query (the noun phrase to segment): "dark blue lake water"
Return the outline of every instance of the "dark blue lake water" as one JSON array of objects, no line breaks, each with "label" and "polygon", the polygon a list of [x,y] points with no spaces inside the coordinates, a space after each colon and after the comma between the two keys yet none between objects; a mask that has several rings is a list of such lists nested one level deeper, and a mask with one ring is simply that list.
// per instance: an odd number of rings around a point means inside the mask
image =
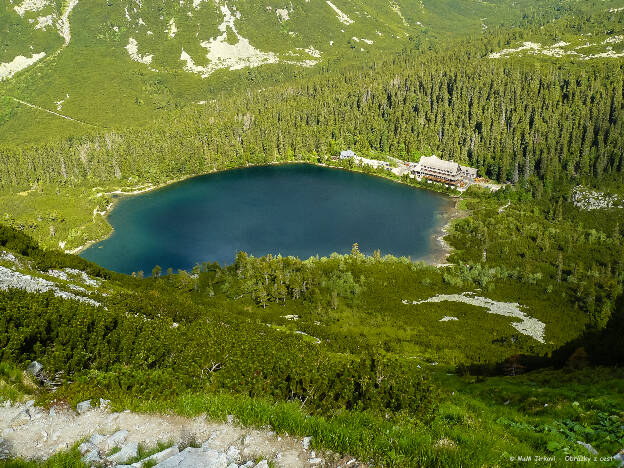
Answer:
[{"label": "dark blue lake water", "polygon": [[84,251],[82,257],[115,271],[127,273],[142,270],[148,275],[156,264],[164,269],[191,269],[196,263],[217,261],[224,265],[232,263],[237,251],[244,251],[255,256],[262,256],[270,253],[308,258],[315,255],[326,256],[333,252],[349,253],[354,242],[358,243],[363,254],[371,254],[378,248],[382,253],[419,259],[430,255],[435,246],[431,236],[443,223],[451,203],[448,197],[425,190],[413,188],[373,176],[304,164],[246,168],[193,178],[152,192],[121,199],[108,218],[115,231],[109,238]]}]

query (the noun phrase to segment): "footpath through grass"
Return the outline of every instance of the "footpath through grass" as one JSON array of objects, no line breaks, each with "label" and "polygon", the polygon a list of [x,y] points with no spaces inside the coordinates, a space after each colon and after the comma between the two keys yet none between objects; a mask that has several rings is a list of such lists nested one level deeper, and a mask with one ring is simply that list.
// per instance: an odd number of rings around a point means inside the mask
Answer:
[{"label": "footpath through grass", "polygon": [[[312,448],[351,455],[374,466],[408,467],[513,466],[511,458],[528,457],[543,457],[548,460],[539,466],[570,466],[565,457],[579,457],[592,455],[578,441],[590,444],[599,452],[596,466],[617,466],[616,462],[600,461],[616,454],[624,445],[624,370],[611,368],[544,370],[513,377],[480,378],[454,375],[451,368],[439,368],[434,374],[434,379],[441,390],[438,410],[428,420],[417,420],[404,413],[386,414],[370,411],[341,411],[324,416],[310,414],[301,402],[273,402],[267,399],[246,397],[242,395],[190,393],[169,399],[142,399],[127,393],[105,396],[113,398],[112,411],[130,410],[145,413],[173,413],[190,418],[205,417],[211,420],[226,421],[229,415],[233,415],[237,424],[249,427],[270,428],[278,433],[301,437],[312,436]],[[44,405],[60,398],[67,399],[72,406],[82,399],[95,396],[100,389],[70,385],[53,394],[40,394],[37,401]],[[43,464],[14,460],[0,465],[4,467],[82,467],[74,449],[54,457]]]}]

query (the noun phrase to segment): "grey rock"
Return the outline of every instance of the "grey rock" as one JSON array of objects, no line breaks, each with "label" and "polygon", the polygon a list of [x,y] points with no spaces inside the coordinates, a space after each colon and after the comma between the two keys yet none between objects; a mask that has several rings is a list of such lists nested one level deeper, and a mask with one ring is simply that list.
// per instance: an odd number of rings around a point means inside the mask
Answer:
[{"label": "grey rock", "polygon": [[323,459],[319,458],[312,458],[308,460],[308,462],[309,464],[314,465],[319,464],[323,462]]},{"label": "grey rock", "polygon": [[36,407],[32,407],[27,409],[27,411],[31,419],[31,420],[40,419],[44,414],[43,410],[39,408]]},{"label": "grey rock", "polygon": [[302,443],[303,448],[304,450],[308,450],[309,449],[312,438],[313,437],[304,437]]},{"label": "grey rock", "polygon": [[249,461],[239,467],[242,468],[252,468],[254,466],[254,462],[253,461]]},{"label": "grey rock", "polygon": [[92,409],[91,400],[87,400],[77,404],[76,411],[77,409],[78,414],[82,414]]},{"label": "grey rock", "polygon": [[43,369],[43,365],[36,361],[34,361],[30,363],[26,369],[26,373],[36,377],[41,373]]},{"label": "grey rock", "polygon": [[108,438],[98,433],[94,433],[89,439],[89,442],[95,445],[99,445],[100,444]]},{"label": "grey rock", "polygon": [[97,450],[92,450],[85,455],[83,456],[82,461],[86,464],[98,464],[102,462],[102,460]]},{"label": "grey rock", "polygon": [[204,448],[194,448],[190,447],[181,452],[156,465],[155,468],[227,468],[227,458],[225,454],[212,450]]},{"label": "grey rock", "polygon": [[619,462],[618,467],[624,467],[624,450],[621,451],[613,457],[613,460],[617,462]]},{"label": "grey rock", "polygon": [[91,451],[97,451],[98,447],[94,444],[90,442],[85,442],[81,444],[80,444],[78,448],[79,452],[83,455]]},{"label": "grey rock", "polygon": [[598,453],[596,449],[594,449],[592,445],[581,441],[577,441],[577,443],[587,449],[590,454],[593,455],[598,455]]},{"label": "grey rock", "polygon": [[255,464],[255,468],[269,468],[269,466],[267,460],[261,460],[256,466]]},{"label": "grey rock", "polygon": [[21,426],[30,422],[31,418],[28,409],[24,409],[21,411],[12,418],[9,424],[10,427],[13,428]]},{"label": "grey rock", "polygon": [[234,415],[227,415],[227,421],[229,424],[233,424],[235,420],[235,419]]},{"label": "grey rock", "polygon": [[113,448],[122,445],[125,441],[128,435],[128,430],[119,430],[110,436],[104,441],[103,445],[103,449],[107,452]]},{"label": "grey rock", "polygon": [[227,451],[226,454],[228,462],[234,462],[239,460],[240,458],[240,450],[234,446],[230,446]]},{"label": "grey rock", "polygon": [[120,451],[108,457],[107,456],[108,460],[114,463],[123,463],[132,458],[136,457],[138,454],[138,442],[130,442],[123,445]]},{"label": "grey rock", "polygon": [[33,407],[34,407],[35,400],[28,400],[24,405],[25,409],[29,409]]},{"label": "grey rock", "polygon": [[102,409],[106,409],[110,406],[111,400],[108,400],[100,398],[100,408]]},{"label": "grey rock", "polygon": [[231,463],[231,464],[226,467],[229,468],[240,468],[238,467],[240,466],[235,463]]}]

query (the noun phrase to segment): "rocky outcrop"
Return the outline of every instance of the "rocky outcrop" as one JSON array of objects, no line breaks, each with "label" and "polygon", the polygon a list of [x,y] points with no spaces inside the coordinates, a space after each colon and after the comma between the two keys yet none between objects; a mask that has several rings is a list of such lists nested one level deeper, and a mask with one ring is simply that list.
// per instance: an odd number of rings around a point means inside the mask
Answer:
[{"label": "rocky outcrop", "polygon": [[576,187],[572,194],[572,201],[575,206],[583,210],[596,210],[614,208],[624,208],[624,198],[613,195],[608,195],[604,193],[587,189],[583,189],[582,187]]},{"label": "rocky outcrop", "polygon": [[[7,403],[0,407],[0,460],[15,457],[44,460],[57,452],[67,450],[78,443],[83,461],[89,466],[132,467],[155,466],[159,468],[209,467],[222,468],[268,468],[269,462],[276,467],[307,467],[342,466],[359,467],[363,466],[351,457],[341,457],[331,453],[316,453],[311,450],[312,437],[298,439],[286,435],[280,436],[267,429],[259,430],[241,427],[232,415],[227,422],[211,422],[202,416],[192,419],[171,415],[138,414],[127,411],[115,413],[108,410],[109,402],[101,399],[83,401],[75,409],[60,405],[47,409],[36,407],[33,400],[20,404]],[[158,445],[168,447],[139,460],[139,453],[152,452]]]}]

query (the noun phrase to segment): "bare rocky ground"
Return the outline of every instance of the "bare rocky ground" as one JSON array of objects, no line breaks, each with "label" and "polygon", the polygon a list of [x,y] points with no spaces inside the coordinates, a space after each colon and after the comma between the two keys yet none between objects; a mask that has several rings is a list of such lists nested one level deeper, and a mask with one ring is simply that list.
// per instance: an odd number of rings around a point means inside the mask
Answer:
[{"label": "bare rocky ground", "polygon": [[[364,467],[352,457],[343,457],[330,453],[316,453],[310,449],[310,438],[299,439],[288,436],[279,436],[269,430],[259,430],[240,427],[230,416],[227,423],[210,422],[204,416],[191,419],[173,415],[138,414],[127,411],[116,413],[107,409],[107,402],[102,400],[100,407],[93,408],[89,402],[80,403],[75,411],[66,405],[57,405],[48,410],[35,406],[33,401],[15,404],[7,402],[0,408],[0,460],[15,457],[44,460],[57,452],[67,450],[78,443],[85,462],[91,466],[124,467],[192,468],[293,467]],[[132,464],[124,464],[137,456],[139,445],[147,449],[157,447],[159,442],[167,448],[152,456]]]}]

